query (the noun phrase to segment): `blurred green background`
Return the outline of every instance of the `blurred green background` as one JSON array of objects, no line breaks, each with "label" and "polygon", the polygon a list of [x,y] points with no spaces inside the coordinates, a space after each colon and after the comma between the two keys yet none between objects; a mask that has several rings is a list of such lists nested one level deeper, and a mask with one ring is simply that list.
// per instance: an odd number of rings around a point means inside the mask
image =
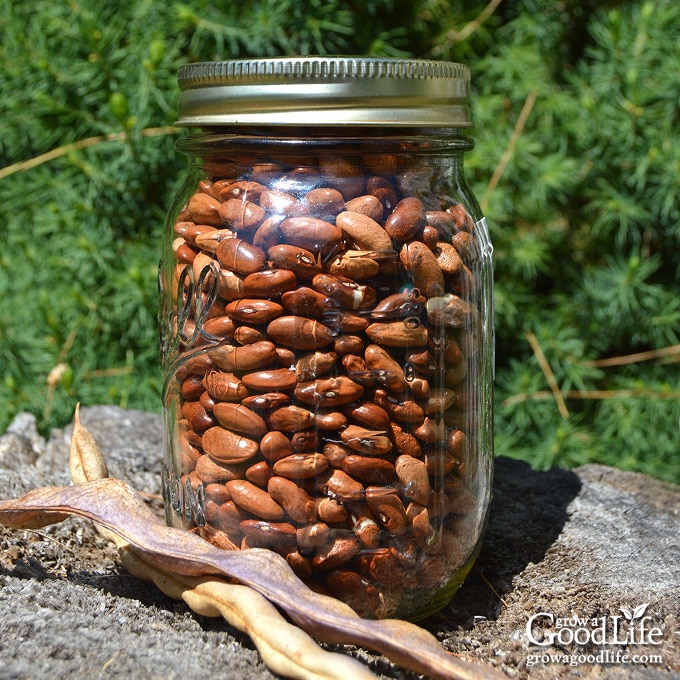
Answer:
[{"label": "blurred green background", "polygon": [[76,401],[159,411],[160,397],[156,320],[156,271],[163,220],[185,164],[174,150],[178,66],[187,62],[273,55],[344,54],[444,59],[468,63],[473,75],[474,150],[466,156],[467,176],[486,213],[495,247],[497,363],[496,380],[496,453],[526,459],[538,468],[600,462],[680,483],[680,215],[679,72],[680,3],[670,0],[639,1],[549,0],[458,2],[451,0],[273,0],[230,2],[0,0],[0,198],[3,242],[0,251],[0,432],[23,410],[36,414],[43,435],[70,422]]}]

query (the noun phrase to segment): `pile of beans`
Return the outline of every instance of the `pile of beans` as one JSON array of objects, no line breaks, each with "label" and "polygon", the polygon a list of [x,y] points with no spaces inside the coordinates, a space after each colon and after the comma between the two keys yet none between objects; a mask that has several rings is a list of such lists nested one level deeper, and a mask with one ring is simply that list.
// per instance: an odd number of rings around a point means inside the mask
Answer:
[{"label": "pile of beans", "polygon": [[399,611],[407,592],[440,587],[468,558],[478,535],[465,522],[476,507],[473,478],[476,417],[475,378],[480,329],[474,270],[479,257],[471,220],[461,203],[413,189],[412,169],[401,167],[398,156],[320,157],[297,168],[294,162],[264,162],[252,165],[215,164],[179,213],[174,226],[171,331],[181,361],[171,372],[176,399],[179,475],[204,491],[205,526],[199,529],[210,541],[228,548],[266,547],[284,555],[296,573],[313,587],[343,599],[364,616],[390,616]]}]

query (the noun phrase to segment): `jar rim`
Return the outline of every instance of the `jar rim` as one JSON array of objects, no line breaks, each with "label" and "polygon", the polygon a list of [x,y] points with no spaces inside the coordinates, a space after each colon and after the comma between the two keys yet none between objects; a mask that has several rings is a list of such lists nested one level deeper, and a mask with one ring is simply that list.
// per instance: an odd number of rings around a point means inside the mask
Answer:
[{"label": "jar rim", "polygon": [[470,69],[460,63],[417,59],[393,59],[362,57],[288,57],[202,62],[184,65],[178,71],[178,82],[180,90],[178,126],[197,127],[224,125],[303,125],[317,127],[342,125],[453,128],[472,127],[468,105],[470,90]]}]

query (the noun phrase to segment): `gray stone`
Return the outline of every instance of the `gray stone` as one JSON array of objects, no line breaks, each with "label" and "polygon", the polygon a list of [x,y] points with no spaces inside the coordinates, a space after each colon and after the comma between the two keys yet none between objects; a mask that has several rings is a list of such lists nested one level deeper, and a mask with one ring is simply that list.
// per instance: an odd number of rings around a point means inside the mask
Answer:
[{"label": "gray stone", "polygon": [[[451,603],[435,616],[421,622],[451,652],[496,666],[511,678],[671,678],[680,676],[680,488],[644,476],[597,465],[537,472],[522,462],[500,457],[496,461],[493,504],[485,541],[475,567]],[[118,564],[116,552],[87,521],[74,519],[33,532],[0,528],[0,679],[145,677],[151,679],[226,677],[236,680],[273,678],[249,639],[220,620],[204,618],[160,593],[156,588],[128,575]],[[94,434],[106,457],[111,475],[132,482],[161,516],[160,494],[161,422],[159,415],[104,406],[82,408],[81,421]],[[0,498],[12,498],[38,486],[69,484],[68,451],[72,427],[53,431],[47,443],[38,435],[33,416],[20,414],[0,439]],[[364,649],[346,648],[346,652],[366,662],[379,677],[415,680],[417,676]],[[624,635],[639,629],[643,618],[647,627],[659,628],[657,644],[638,644]],[[599,644],[593,635],[594,621],[604,621],[605,644]],[[647,662],[624,663],[620,655],[647,655]],[[532,644],[527,635],[527,622],[541,614],[531,631],[538,644]],[[579,627],[588,639],[577,643],[567,640]],[[556,645],[540,646],[562,630]],[[620,627],[620,639],[611,639],[614,622]],[[637,613],[631,624],[625,616]]]}]

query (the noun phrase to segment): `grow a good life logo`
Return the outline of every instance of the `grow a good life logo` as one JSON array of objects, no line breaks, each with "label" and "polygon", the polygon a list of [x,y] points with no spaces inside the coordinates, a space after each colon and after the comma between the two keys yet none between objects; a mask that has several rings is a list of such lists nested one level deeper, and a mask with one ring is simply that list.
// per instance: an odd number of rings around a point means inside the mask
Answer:
[{"label": "grow a good life logo", "polygon": [[561,651],[550,652],[546,649],[539,653],[533,652],[527,656],[527,667],[538,664],[559,663],[575,666],[581,664],[663,664],[662,654],[654,653],[656,647],[662,644],[664,633],[662,629],[653,625],[652,617],[646,614],[649,603],[645,603],[631,609],[620,607],[620,614],[597,617],[580,617],[575,615],[566,618],[558,617],[549,612],[539,612],[529,616],[525,632],[530,645],[543,648],[550,647]]}]

